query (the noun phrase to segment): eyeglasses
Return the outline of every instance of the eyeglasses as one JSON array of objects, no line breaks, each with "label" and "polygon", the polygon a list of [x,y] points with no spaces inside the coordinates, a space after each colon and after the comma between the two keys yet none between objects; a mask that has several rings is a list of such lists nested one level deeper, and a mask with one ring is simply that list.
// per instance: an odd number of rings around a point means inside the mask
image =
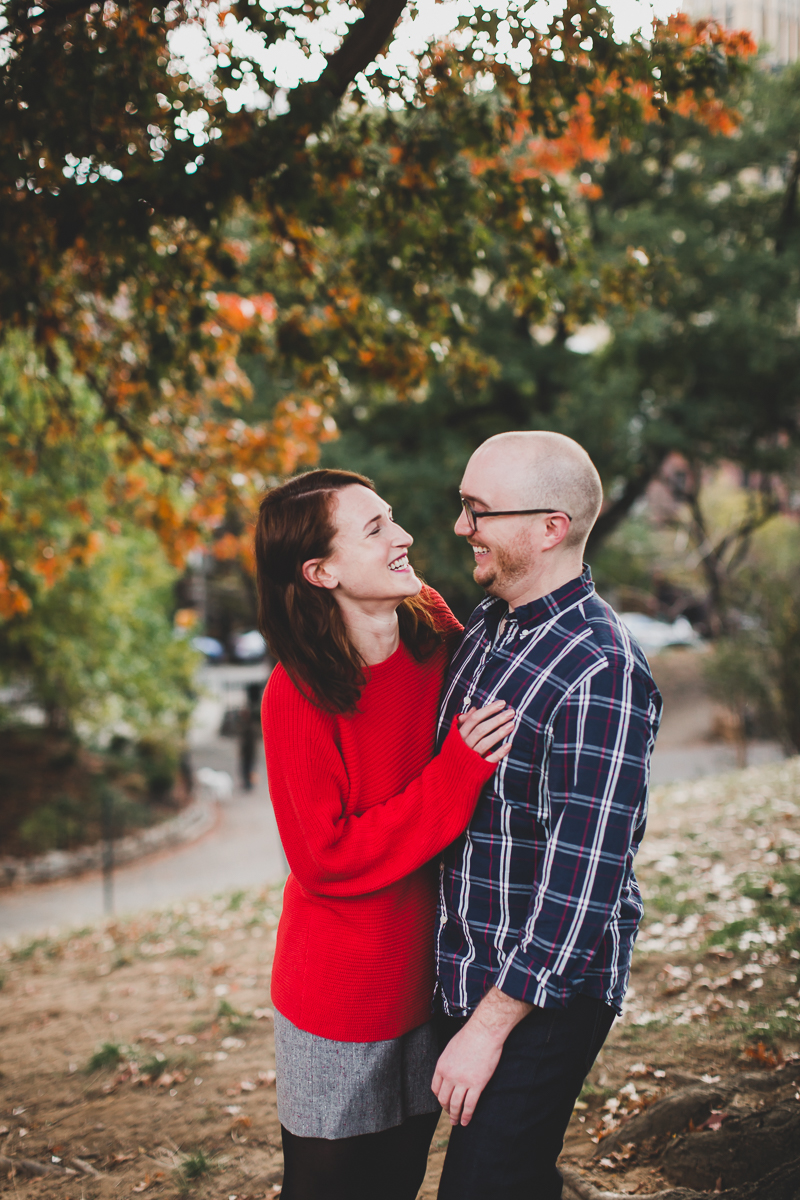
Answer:
[{"label": "eyeglasses", "polygon": [[551,514],[561,513],[571,521],[573,517],[561,509],[556,510],[550,509],[538,508],[523,510],[476,511],[466,499],[461,498],[461,504],[470,526],[471,532],[478,533],[478,520],[487,517],[494,517],[510,515]]}]

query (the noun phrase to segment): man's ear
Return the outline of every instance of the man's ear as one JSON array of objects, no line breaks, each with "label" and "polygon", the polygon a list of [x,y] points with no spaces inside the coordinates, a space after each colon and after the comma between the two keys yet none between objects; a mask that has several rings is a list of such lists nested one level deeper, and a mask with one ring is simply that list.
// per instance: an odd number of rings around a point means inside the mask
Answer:
[{"label": "man's ear", "polygon": [[556,512],[548,514],[545,524],[545,530],[544,549],[553,549],[563,543],[569,531],[571,522],[565,513]]},{"label": "man's ear", "polygon": [[307,582],[315,586],[334,590],[338,585],[338,578],[328,569],[327,560],[320,558],[305,561],[302,567],[302,573]]}]

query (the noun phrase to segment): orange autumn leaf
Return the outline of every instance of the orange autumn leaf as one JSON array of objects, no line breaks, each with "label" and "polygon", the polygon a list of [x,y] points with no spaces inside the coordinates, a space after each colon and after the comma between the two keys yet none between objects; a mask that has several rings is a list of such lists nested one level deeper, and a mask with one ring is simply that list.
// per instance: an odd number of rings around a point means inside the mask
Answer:
[{"label": "orange autumn leaf", "polygon": [[277,309],[273,296],[268,293],[256,296],[246,297],[231,293],[217,292],[216,297],[218,319],[236,333],[244,332],[251,327],[257,318],[268,324],[275,320]]},{"label": "orange autumn leaf", "polygon": [[16,581],[9,579],[10,572],[9,565],[0,558],[0,618],[9,619],[14,616],[28,612],[32,606],[31,600]]},{"label": "orange autumn leaf", "polygon": [[541,171],[554,174],[560,174],[573,170],[580,162],[601,161],[608,157],[610,145],[608,136],[598,138],[595,134],[595,122],[588,94],[581,92],[567,125],[567,132],[559,138],[547,139],[532,139],[529,145],[531,159]]},{"label": "orange autumn leaf", "polygon": [[220,538],[212,543],[212,551],[215,558],[222,561],[230,561],[236,559],[241,554],[241,546],[240,539],[236,537],[233,533],[227,532]]},{"label": "orange autumn leaf", "polygon": [[592,201],[599,200],[603,194],[603,190],[597,183],[579,183],[578,190],[579,194]]}]

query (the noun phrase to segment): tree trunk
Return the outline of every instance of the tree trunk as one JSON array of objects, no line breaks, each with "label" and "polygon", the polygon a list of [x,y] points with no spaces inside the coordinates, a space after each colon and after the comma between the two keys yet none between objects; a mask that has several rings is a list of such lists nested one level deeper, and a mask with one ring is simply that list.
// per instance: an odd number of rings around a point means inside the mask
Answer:
[{"label": "tree trunk", "polygon": [[628,1120],[601,1141],[598,1147],[597,1156],[605,1155],[622,1144],[632,1143],[639,1144],[650,1139],[671,1136],[686,1129],[690,1121],[697,1127],[710,1115],[712,1109],[720,1108],[732,1089],[725,1086],[698,1083],[681,1089],[664,1097]]},{"label": "tree trunk", "polygon": [[[789,1063],[774,1071],[738,1073],[713,1086],[696,1080],[666,1096],[633,1117],[601,1141],[594,1157],[604,1156],[620,1145],[646,1145],[645,1152],[675,1187],[651,1193],[638,1193],[652,1200],[702,1200],[718,1186],[723,1190],[714,1194],[725,1200],[800,1200],[800,1107],[795,1096],[800,1073],[800,1064]],[[621,1200],[631,1192],[602,1191],[572,1166],[559,1164],[565,1181],[563,1200]],[[703,1122],[709,1114],[735,1098],[738,1106],[749,1092],[754,1107],[749,1113],[742,1109],[724,1118],[717,1130],[696,1130],[691,1127]],[[780,1092],[780,1097],[774,1104],[766,1094]],[[622,1183],[623,1167],[619,1168],[618,1178]]]},{"label": "tree trunk", "polygon": [[760,1180],[774,1167],[784,1165],[797,1156],[800,1145],[800,1104],[794,1099],[781,1102],[769,1109],[728,1118],[719,1130],[694,1132],[680,1136],[668,1144],[658,1165],[672,1183],[713,1189],[721,1177],[723,1186],[731,1187]]},{"label": "tree trunk", "polygon": [[[717,1200],[797,1200],[800,1195],[800,1157],[796,1157],[791,1161],[776,1168],[756,1182],[744,1184],[715,1194]],[[559,1165],[564,1181],[563,1200],[627,1200],[631,1193],[611,1192],[599,1189],[583,1178],[576,1169],[565,1165]],[[635,1193],[645,1200],[708,1200],[709,1193],[686,1188],[676,1188],[650,1193]]]},{"label": "tree trunk", "polygon": [[636,502],[645,492],[658,473],[666,455],[661,454],[648,462],[639,464],[627,481],[621,495],[608,506],[599,516],[589,536],[586,549],[587,562],[608,536],[609,537],[628,515]]}]

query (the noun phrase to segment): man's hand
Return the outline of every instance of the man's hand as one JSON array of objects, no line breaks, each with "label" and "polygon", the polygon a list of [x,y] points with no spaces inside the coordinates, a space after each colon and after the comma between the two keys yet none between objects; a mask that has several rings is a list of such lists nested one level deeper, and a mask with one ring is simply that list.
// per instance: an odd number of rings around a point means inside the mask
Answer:
[{"label": "man's hand", "polygon": [[465,1026],[453,1037],[439,1058],[431,1087],[442,1106],[448,1113],[452,1125],[468,1125],[475,1110],[479,1097],[494,1073],[501,1056],[504,1043],[512,1029],[531,1011],[532,1005],[508,997],[496,988],[491,988]]},{"label": "man's hand", "polygon": [[431,1088],[442,1106],[448,1113],[452,1125],[468,1125],[481,1093],[493,1074],[502,1053],[503,1040],[478,1025],[474,1015],[467,1023],[450,1041],[438,1061]]}]

